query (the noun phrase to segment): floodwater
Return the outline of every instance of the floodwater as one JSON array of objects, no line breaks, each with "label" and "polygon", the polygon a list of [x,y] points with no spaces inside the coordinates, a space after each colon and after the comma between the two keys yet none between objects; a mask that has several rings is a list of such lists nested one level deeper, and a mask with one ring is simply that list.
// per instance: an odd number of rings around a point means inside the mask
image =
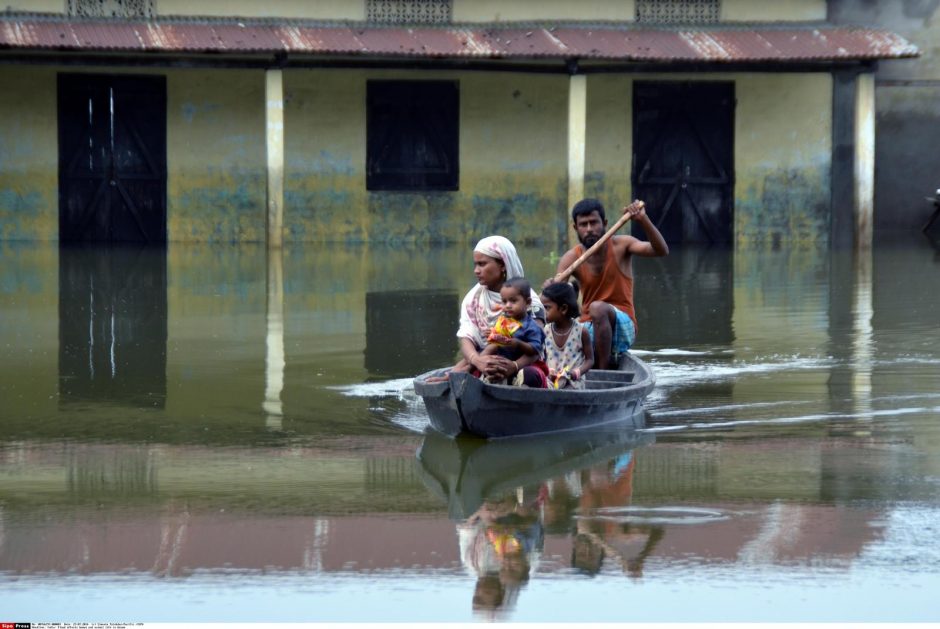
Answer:
[{"label": "floodwater", "polygon": [[[638,354],[650,363],[658,378],[642,430],[610,429],[560,437],[489,443],[445,440],[427,432],[427,415],[409,387],[411,375],[452,361],[458,299],[473,283],[469,248],[292,247],[270,257],[261,246],[170,246],[169,251],[68,249],[51,244],[0,243],[0,596],[5,617],[19,621],[224,621],[937,621],[940,617],[940,251],[915,238],[865,255],[818,250],[744,251],[677,249],[666,259],[637,261]],[[521,249],[530,278],[548,277],[554,265],[552,251]]]}]

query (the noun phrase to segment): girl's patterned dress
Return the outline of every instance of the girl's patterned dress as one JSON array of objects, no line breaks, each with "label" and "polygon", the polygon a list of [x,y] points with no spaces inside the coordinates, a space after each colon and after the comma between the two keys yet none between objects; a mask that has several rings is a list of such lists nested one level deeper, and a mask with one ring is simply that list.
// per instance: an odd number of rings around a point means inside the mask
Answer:
[{"label": "girl's patterned dress", "polygon": [[[573,319],[571,328],[563,345],[559,347],[555,341],[555,335],[554,324],[549,324],[545,327],[546,337],[544,347],[544,359],[550,369],[558,373],[566,373],[581,365],[584,360],[582,340],[582,323]],[[551,388],[564,388],[566,381],[569,388],[584,389],[584,379],[572,380],[562,375],[557,382],[557,387],[550,384]]]}]

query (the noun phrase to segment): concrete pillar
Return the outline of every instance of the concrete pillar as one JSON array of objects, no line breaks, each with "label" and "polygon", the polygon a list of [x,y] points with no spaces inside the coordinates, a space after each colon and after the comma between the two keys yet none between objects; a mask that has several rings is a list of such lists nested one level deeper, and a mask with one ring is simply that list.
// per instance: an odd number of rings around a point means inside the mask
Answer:
[{"label": "concrete pillar", "polygon": [[856,82],[855,115],[855,155],[854,174],[855,188],[854,192],[855,230],[855,247],[861,249],[871,248],[873,236],[874,182],[875,174],[875,85],[873,72],[858,75]]},{"label": "concrete pillar", "polygon": [[[586,153],[587,93],[587,76],[575,74],[569,79],[568,130],[568,210],[578,201],[584,197],[585,157]],[[569,244],[574,244],[574,233],[569,229]],[[566,224],[570,223],[567,210],[565,216]]]},{"label": "concrete pillar", "polygon": [[831,199],[830,241],[835,248],[850,247],[865,249],[871,247],[872,237],[874,194],[875,105],[874,75],[870,72],[864,72],[855,69],[833,72]]},{"label": "concrete pillar", "polygon": [[265,91],[267,192],[267,244],[269,248],[281,248],[283,240],[284,157],[284,112],[283,89],[283,71],[279,69],[270,69],[265,72]]}]

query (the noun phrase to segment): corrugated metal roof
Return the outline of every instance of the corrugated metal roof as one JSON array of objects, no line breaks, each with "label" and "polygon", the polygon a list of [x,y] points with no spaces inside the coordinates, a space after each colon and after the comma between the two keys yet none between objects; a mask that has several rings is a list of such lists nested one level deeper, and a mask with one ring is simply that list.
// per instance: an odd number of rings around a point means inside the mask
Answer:
[{"label": "corrugated metal roof", "polygon": [[503,59],[560,59],[573,58],[641,62],[790,62],[887,59],[918,56],[916,47],[895,33],[878,29],[817,24],[785,24],[690,28],[645,28],[634,25],[500,27],[484,25],[458,25],[443,27],[372,26],[345,24],[214,21],[139,21],[63,19],[0,16],[0,49],[75,51],[198,53],[287,53],[291,55]]}]

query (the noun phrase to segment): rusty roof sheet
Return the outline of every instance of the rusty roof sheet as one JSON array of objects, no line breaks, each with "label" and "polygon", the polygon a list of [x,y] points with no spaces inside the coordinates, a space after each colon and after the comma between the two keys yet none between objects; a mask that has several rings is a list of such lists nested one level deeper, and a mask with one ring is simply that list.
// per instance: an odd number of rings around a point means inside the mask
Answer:
[{"label": "rusty roof sheet", "polygon": [[142,21],[68,19],[10,15],[0,17],[0,49],[26,50],[192,53],[287,53],[291,55],[391,57],[406,58],[553,59],[573,58],[641,62],[790,62],[889,59],[918,56],[917,48],[899,35],[879,29],[821,24],[773,24],[733,26],[659,28],[630,25],[577,25],[535,26],[455,25],[443,27],[368,26],[347,23],[243,22],[232,20],[176,21],[172,20]]}]

